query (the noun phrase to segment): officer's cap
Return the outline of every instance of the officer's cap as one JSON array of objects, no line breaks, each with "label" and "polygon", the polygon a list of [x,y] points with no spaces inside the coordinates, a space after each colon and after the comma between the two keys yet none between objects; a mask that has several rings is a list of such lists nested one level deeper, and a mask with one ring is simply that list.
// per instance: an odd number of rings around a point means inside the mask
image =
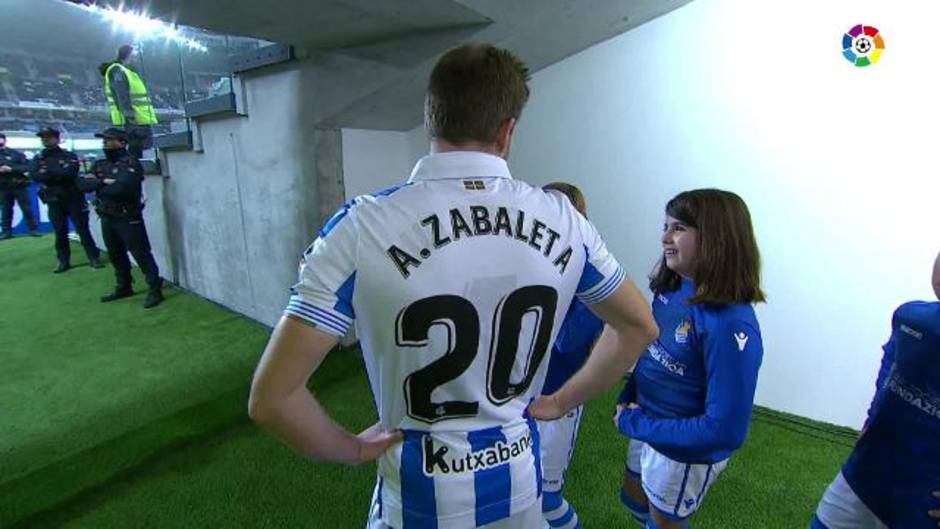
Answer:
[{"label": "officer's cap", "polygon": [[95,137],[108,139],[108,138],[121,140],[127,142],[127,136],[125,131],[119,128],[113,127],[109,127],[100,132],[96,133]]},{"label": "officer's cap", "polygon": [[51,127],[44,127],[37,132],[35,136],[42,137],[53,136],[57,138],[60,137],[60,132],[58,129]]}]

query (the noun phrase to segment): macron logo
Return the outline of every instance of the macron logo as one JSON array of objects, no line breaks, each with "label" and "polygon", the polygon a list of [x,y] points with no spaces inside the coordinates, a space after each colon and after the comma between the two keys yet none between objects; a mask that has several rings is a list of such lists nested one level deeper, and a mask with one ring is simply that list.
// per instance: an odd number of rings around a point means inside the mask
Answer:
[{"label": "macron logo", "polygon": [[742,332],[734,333],[734,337],[737,343],[739,350],[743,352],[749,339],[749,336]]},{"label": "macron logo", "polygon": [[901,324],[900,329],[905,333],[913,337],[918,340],[922,340],[923,336],[923,333],[909,327],[907,325]]}]

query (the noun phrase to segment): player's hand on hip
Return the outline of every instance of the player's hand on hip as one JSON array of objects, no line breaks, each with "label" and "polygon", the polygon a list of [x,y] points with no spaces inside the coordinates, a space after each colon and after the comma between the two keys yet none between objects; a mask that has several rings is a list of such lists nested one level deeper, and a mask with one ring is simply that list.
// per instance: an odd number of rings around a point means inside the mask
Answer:
[{"label": "player's hand on hip", "polygon": [[358,463],[370,462],[381,456],[387,449],[403,440],[403,435],[400,430],[388,431],[384,430],[381,423],[376,423],[357,435],[357,439],[359,443],[358,458]]},{"label": "player's hand on hip", "polygon": [[555,420],[561,418],[568,410],[564,409],[559,402],[555,394],[546,396],[542,396],[530,405],[528,409],[529,414],[534,418],[540,420]]}]

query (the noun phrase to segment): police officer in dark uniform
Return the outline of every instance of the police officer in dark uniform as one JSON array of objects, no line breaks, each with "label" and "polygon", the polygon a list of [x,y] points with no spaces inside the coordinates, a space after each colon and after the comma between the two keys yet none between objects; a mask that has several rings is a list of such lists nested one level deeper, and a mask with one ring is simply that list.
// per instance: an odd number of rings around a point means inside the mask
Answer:
[{"label": "police officer in dark uniform", "polygon": [[100,218],[103,237],[110,260],[115,270],[116,280],[116,289],[100,299],[104,303],[133,295],[131,269],[127,253],[131,253],[145,276],[149,291],[144,303],[144,308],[155,307],[163,301],[162,284],[157,265],[153,257],[142,214],[143,209],[142,196],[143,169],[137,158],[131,156],[127,149],[127,136],[124,130],[117,128],[108,128],[95,136],[102,138],[106,159],[96,161],[92,169],[92,174],[81,178],[80,185],[84,191],[94,191],[96,195],[94,206]]},{"label": "police officer in dark uniform", "polygon": [[29,164],[25,155],[21,152],[6,146],[6,136],[0,132],[0,227],[2,231],[0,239],[9,239],[13,237],[12,230],[12,223],[14,202],[18,203],[29,228],[31,235],[38,237],[38,222],[33,212],[28,190],[29,180],[26,174],[29,169]]},{"label": "police officer in dark uniform", "polygon": [[47,204],[49,217],[55,232],[55,245],[59,264],[53,273],[61,273],[70,269],[70,245],[68,237],[68,223],[71,219],[92,268],[101,268],[100,254],[88,226],[88,207],[84,196],[77,186],[79,170],[79,160],[77,155],[59,147],[59,131],[53,128],[45,128],[36,134],[41,138],[44,149],[32,159],[30,173],[32,178],[43,185],[39,192],[40,199]]}]

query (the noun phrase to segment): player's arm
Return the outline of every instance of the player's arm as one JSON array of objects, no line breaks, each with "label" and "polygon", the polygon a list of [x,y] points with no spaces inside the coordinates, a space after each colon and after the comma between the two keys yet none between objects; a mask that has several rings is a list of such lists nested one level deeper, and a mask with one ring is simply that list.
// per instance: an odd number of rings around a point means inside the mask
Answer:
[{"label": "player's arm", "polygon": [[570,208],[580,231],[586,254],[576,294],[608,326],[607,337],[599,341],[580,370],[552,395],[540,398],[530,409],[530,413],[538,419],[549,420],[559,418],[570,409],[583,403],[613,386],[636,361],[646,346],[658,336],[658,329],[648,303],[607,248],[594,226],[575,210],[569,201],[563,201],[563,207]]},{"label": "player's arm", "polygon": [[884,397],[885,392],[884,389],[887,383],[889,375],[894,364],[895,359],[894,342],[894,336],[892,335],[883,347],[883,356],[876,382],[876,391],[866,415],[866,419],[859,436],[860,437],[865,433],[874,414]]},{"label": "player's arm", "polygon": [[[636,402],[637,398],[637,386],[636,379],[631,371],[631,373],[627,381],[617,399],[617,404],[627,404]],[[604,335],[602,335],[600,339],[604,339]],[[605,335],[607,332],[605,329]],[[635,371],[635,366],[633,368]]]},{"label": "player's arm", "polygon": [[590,307],[608,326],[582,368],[555,393],[536,402],[530,410],[534,417],[545,420],[557,419],[569,410],[587,401],[610,388],[622,379],[624,373],[634,364],[648,344],[658,336],[658,330],[646,300],[630,279],[624,279],[611,295]]},{"label": "player's arm", "polygon": [[297,451],[313,459],[354,464],[373,460],[383,453],[390,445],[400,440],[400,434],[383,432],[376,425],[357,435],[348,432],[332,420],[306,386],[308,380],[338,341],[336,336],[322,331],[288,314],[278,322],[256,370],[252,384],[249,402],[249,415],[260,425],[283,440]]},{"label": "player's arm", "polygon": [[[646,442],[665,449],[736,450],[744,443],[751,415],[762,355],[762,344],[759,331],[745,322],[732,321],[719,325],[705,337],[704,353],[707,382],[705,410],[703,415],[689,418],[665,419],[652,417],[636,406],[620,408],[616,421],[619,430],[632,439]],[[746,336],[745,341],[739,341],[735,336]]]},{"label": "player's arm", "polygon": [[560,407],[566,411],[587,401],[618,383],[626,372],[633,366],[648,344],[658,337],[658,328],[654,320],[647,301],[630,279],[625,279],[610,297],[589,307],[607,324],[607,329],[592,351],[584,365],[556,394]]},{"label": "player's arm", "polygon": [[249,415],[262,426],[308,457],[337,462],[356,463],[373,460],[402,437],[399,432],[384,432],[378,424],[357,435],[353,435],[334,422],[306,386],[308,380],[320,365],[326,355],[351,326],[354,318],[352,303],[358,241],[358,231],[344,209],[330,220],[318,238],[304,254],[299,281],[295,286],[284,317],[279,321],[263,354],[254,377],[249,402]]}]

